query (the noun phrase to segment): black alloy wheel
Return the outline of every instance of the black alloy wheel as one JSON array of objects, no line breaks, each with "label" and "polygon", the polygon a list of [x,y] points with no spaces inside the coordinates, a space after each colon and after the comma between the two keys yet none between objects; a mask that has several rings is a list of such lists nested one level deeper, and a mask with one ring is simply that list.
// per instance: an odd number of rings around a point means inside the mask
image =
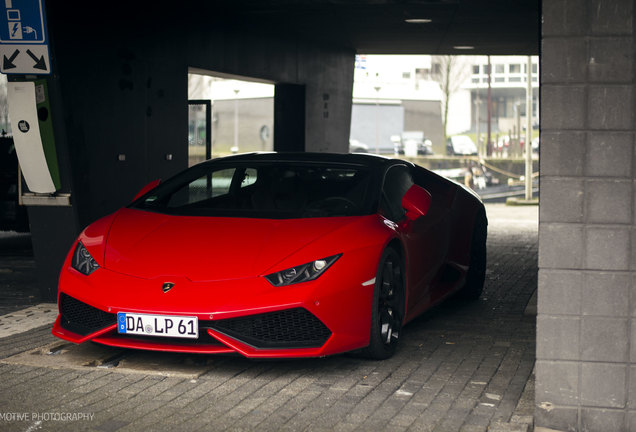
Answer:
[{"label": "black alloy wheel", "polygon": [[374,359],[385,359],[390,357],[394,354],[399,340],[404,314],[404,293],[405,289],[404,266],[403,261],[398,253],[394,249],[389,247],[383,253],[379,262],[374,289],[371,319],[370,342],[369,346],[362,351],[365,356]]}]

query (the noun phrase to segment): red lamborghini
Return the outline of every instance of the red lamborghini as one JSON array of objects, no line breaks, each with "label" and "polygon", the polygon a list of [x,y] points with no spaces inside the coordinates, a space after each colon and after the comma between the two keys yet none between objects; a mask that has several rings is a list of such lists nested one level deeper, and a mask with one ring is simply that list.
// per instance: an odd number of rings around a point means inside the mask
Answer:
[{"label": "red lamborghini", "polygon": [[355,350],[370,358],[388,358],[394,353],[404,324],[453,293],[474,300],[482,291],[485,276],[487,220],[483,204],[470,190],[409,162],[365,154],[287,154],[266,153],[231,156],[203,162],[162,183],[154,182],[144,188],[130,205],[89,225],[80,235],[67,256],[59,280],[59,313],[52,334],[75,343],[91,341],[106,345],[140,349],[197,353],[239,353],[248,357],[318,357]]}]

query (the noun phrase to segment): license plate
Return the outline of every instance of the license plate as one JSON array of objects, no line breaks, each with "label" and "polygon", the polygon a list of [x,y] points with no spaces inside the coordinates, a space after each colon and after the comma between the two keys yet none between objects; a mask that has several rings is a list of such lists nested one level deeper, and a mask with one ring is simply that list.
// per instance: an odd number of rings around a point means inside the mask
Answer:
[{"label": "license plate", "polygon": [[118,320],[118,333],[123,334],[132,334],[150,336],[188,338],[198,339],[198,318],[194,316],[178,316],[158,315],[120,312],[117,314]]}]

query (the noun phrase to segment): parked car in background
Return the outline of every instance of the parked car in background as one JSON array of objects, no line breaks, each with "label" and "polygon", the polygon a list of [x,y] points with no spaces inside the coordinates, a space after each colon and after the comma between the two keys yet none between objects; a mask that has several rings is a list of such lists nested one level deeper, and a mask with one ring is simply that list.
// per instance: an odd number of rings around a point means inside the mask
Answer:
[{"label": "parked car in background", "polygon": [[447,138],[446,150],[448,155],[477,155],[478,153],[477,148],[475,144],[469,136],[465,135],[458,135]]},{"label": "parked car in background", "polygon": [[396,145],[392,142],[383,141],[377,142],[375,140],[364,142],[354,138],[350,138],[349,143],[349,153],[367,153],[385,155],[393,155],[397,154]]},{"label": "parked car in background", "polygon": [[354,139],[350,139],[349,142],[350,146],[349,147],[349,152],[352,153],[369,153],[369,146],[359,141]]},{"label": "parked car in background", "polygon": [[433,153],[431,140],[427,139],[422,131],[405,131],[399,135],[396,135],[391,138],[395,145],[397,154],[410,156],[419,155],[432,155]]},{"label": "parked car in background", "polygon": [[537,137],[533,139],[531,143],[531,148],[533,153],[538,153],[539,151],[539,147],[540,141],[539,137]]}]

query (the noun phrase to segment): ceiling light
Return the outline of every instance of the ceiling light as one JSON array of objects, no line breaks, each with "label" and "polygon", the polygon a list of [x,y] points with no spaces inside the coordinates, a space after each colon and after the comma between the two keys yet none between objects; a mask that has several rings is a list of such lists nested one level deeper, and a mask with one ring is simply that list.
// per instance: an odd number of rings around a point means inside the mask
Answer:
[{"label": "ceiling light", "polygon": [[432,21],[432,19],[424,18],[414,18],[410,19],[405,19],[406,24],[407,23],[414,24],[420,24],[431,23]]},{"label": "ceiling light", "polygon": [[476,48],[474,46],[462,45],[457,45],[459,46],[454,46],[452,47],[456,50],[472,50]]}]

